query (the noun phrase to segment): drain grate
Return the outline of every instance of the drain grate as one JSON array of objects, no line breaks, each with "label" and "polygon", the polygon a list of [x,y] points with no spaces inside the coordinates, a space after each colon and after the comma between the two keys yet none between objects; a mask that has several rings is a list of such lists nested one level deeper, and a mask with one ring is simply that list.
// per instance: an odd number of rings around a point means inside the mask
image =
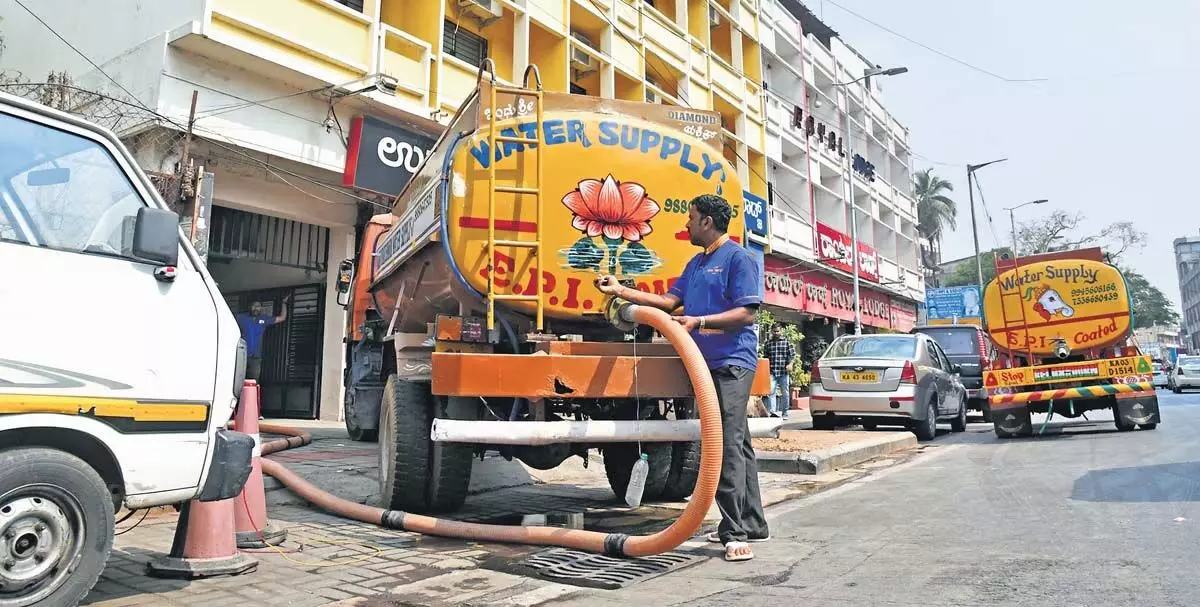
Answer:
[{"label": "drain grate", "polygon": [[705,560],[705,556],[674,553],[667,553],[646,557],[621,559],[563,548],[554,548],[530,556],[508,567],[512,573],[528,575],[566,584],[603,589],[617,589],[693,565]]}]

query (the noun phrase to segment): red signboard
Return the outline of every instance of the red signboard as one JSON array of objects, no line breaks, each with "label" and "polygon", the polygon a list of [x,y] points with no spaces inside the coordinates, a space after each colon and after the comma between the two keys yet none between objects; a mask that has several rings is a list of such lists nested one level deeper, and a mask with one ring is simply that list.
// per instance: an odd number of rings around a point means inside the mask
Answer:
[{"label": "red signboard", "polygon": [[[829,265],[847,272],[853,273],[853,260],[850,255],[852,241],[851,237],[821,222],[816,222],[815,243],[817,254],[823,261]],[[872,247],[859,241],[858,245],[859,267],[859,277],[877,282],[879,278],[878,272],[879,262],[877,251]]]},{"label": "red signboard", "polygon": [[905,302],[894,300],[892,302],[892,329],[904,332],[911,331],[916,324],[918,316],[915,305]]},{"label": "red signboard", "polygon": [[[810,271],[805,273],[783,260],[767,255],[764,265],[765,287],[765,303],[846,321],[854,321],[853,288],[849,282],[837,277]],[[889,296],[875,291],[860,288],[861,318],[864,325],[876,327],[903,330],[911,329],[916,319],[916,308],[910,304],[900,304],[903,310],[899,319],[893,324],[897,308]]]}]

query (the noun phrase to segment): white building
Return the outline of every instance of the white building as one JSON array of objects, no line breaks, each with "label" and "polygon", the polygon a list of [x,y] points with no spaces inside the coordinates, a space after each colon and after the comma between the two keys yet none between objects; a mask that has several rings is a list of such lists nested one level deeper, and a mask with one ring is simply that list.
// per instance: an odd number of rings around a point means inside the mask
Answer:
[{"label": "white building", "polygon": [[[796,0],[762,0],[763,29],[762,43],[766,94],[768,177],[771,187],[771,252],[808,262],[829,257],[814,247],[821,240],[816,233],[833,231],[848,237],[856,220],[858,240],[878,253],[878,282],[862,284],[896,297],[922,302],[924,295],[924,276],[922,271],[907,129],[888,113],[881,101],[880,77],[840,86],[862,77],[868,68],[877,67],[840,39],[837,34]],[[857,155],[873,165],[873,181],[851,167]],[[849,189],[853,188],[854,210],[852,215]],[[845,137],[847,120],[852,125]]]}]

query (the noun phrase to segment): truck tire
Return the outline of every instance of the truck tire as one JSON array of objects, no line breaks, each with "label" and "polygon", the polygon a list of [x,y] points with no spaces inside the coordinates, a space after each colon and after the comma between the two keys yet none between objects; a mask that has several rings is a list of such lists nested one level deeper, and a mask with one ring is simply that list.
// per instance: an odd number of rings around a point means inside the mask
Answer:
[{"label": "truck tire", "polygon": [[1136,429],[1137,425],[1124,419],[1121,415],[1119,407],[1114,403],[1111,409],[1114,419],[1114,423],[1118,431],[1123,432],[1131,431]]},{"label": "truck tire", "polygon": [[433,442],[429,436],[435,415],[434,400],[428,383],[401,380],[394,374],[388,377],[381,404],[379,444],[380,460],[380,497],[385,508],[416,513],[433,513],[452,512],[460,509],[467,496],[472,466],[472,448],[468,445]]},{"label": "truck tire", "polygon": [[83,460],[63,451],[44,448],[17,448],[0,452],[0,603],[17,607],[32,605],[76,605],[87,595],[103,571],[114,537],[113,497],[101,476]]},{"label": "truck tire", "polygon": [[355,392],[354,388],[347,386],[345,390],[344,405],[344,411],[345,423],[350,439],[359,442],[376,442],[378,439],[378,429],[365,429],[361,427],[358,422],[358,418],[355,414]]},{"label": "truck tire", "polygon": [[[634,463],[641,457],[637,443],[612,443],[604,448],[604,461],[606,475],[611,488],[618,499],[624,502]],[[662,498],[671,468],[673,451],[671,443],[642,443],[641,448],[648,456],[649,472],[643,492],[642,503],[656,501]]]},{"label": "truck tire", "polygon": [[[694,491],[695,485],[699,475],[701,446],[699,441],[672,442],[671,466],[662,493],[662,500],[667,501],[677,501],[687,499]],[[678,401],[675,410],[675,419],[692,419],[696,417],[694,404],[684,407],[680,407]]]},{"label": "truck tire", "polygon": [[974,399],[971,408],[978,408],[981,412],[984,423],[992,423],[992,418],[989,400],[985,398],[983,399]]},{"label": "truck tire", "polygon": [[937,413],[935,400],[931,400],[927,407],[925,419],[916,421],[913,431],[919,441],[929,441],[936,439],[936,425],[937,421],[936,417]]}]

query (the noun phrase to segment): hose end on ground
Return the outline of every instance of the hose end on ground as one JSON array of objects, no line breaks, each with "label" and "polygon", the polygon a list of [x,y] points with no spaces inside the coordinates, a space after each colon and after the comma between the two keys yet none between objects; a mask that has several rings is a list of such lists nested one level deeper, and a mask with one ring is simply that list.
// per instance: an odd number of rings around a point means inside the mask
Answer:
[{"label": "hose end on ground", "polygon": [[387,510],[382,513],[380,524],[385,528],[396,530],[404,530],[404,521],[406,513],[402,511],[392,510]]}]

